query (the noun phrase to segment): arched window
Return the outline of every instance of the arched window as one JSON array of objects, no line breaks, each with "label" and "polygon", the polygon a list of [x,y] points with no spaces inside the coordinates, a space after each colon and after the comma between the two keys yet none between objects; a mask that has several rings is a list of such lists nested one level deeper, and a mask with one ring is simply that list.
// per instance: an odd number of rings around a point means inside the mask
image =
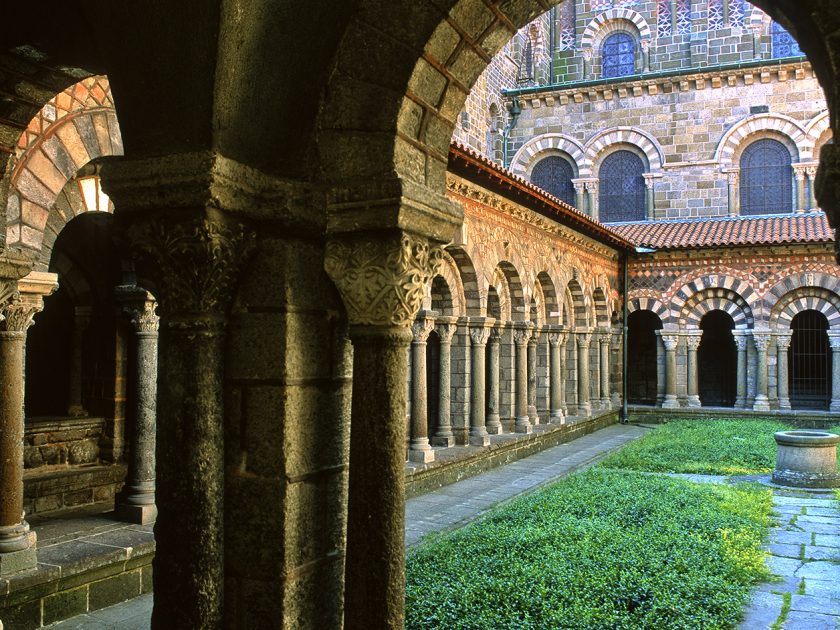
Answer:
[{"label": "arched window", "polygon": [[636,58],[636,42],[630,34],[623,32],[618,32],[605,39],[602,50],[602,74],[603,78],[626,76],[635,74]]},{"label": "arched window", "polygon": [[531,174],[532,183],[572,206],[575,202],[575,191],[571,180],[575,176],[573,168],[569,161],[558,156],[549,156],[539,161],[534,167]]},{"label": "arched window", "polygon": [[792,176],[791,157],[789,151],[781,142],[771,139],[762,139],[752,143],[743,152],[740,161],[740,211],[742,215],[750,215],[792,212]]},{"label": "arched window", "polygon": [[610,154],[603,161],[599,170],[599,219],[604,222],[636,221],[645,219],[645,187],[643,175],[645,166],[641,158],[631,151],[621,150]]},{"label": "arched window", "polygon": [[800,48],[798,43],[788,31],[779,23],[774,21],[771,28],[772,44],[772,57],[777,58],[782,58],[800,56],[805,55]]},{"label": "arched window", "polygon": [[712,310],[702,317],[700,324],[702,334],[698,352],[698,369],[699,395],[702,406],[734,406],[736,395],[737,352],[732,332],[734,325],[731,315],[721,310]]},{"label": "arched window", "polygon": [[794,316],[791,322],[792,335],[789,353],[789,369],[790,399],[793,409],[828,409],[831,397],[831,382],[832,358],[827,334],[828,322],[824,314],[815,310],[804,310]]}]

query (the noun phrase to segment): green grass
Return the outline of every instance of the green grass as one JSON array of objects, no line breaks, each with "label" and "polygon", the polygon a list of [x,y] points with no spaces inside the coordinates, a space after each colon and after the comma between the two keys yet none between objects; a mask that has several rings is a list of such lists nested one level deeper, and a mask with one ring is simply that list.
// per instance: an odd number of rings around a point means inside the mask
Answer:
[{"label": "green grass", "polygon": [[432,539],[410,552],[407,559],[406,628],[486,629],[613,628],[724,628],[735,624],[747,599],[750,585],[767,576],[760,544],[770,525],[771,499],[769,490],[754,485],[726,486],[693,484],[680,479],[593,468],[503,506],[470,526]]},{"label": "green grass", "polygon": [[674,421],[657,427],[644,437],[629,444],[617,453],[603,461],[601,465],[605,467],[644,471],[730,475],[762,474],[771,472],[775,464],[776,446],[773,434],[777,431],[788,430],[792,428],[789,424],[767,420],[706,420],[700,421]]}]

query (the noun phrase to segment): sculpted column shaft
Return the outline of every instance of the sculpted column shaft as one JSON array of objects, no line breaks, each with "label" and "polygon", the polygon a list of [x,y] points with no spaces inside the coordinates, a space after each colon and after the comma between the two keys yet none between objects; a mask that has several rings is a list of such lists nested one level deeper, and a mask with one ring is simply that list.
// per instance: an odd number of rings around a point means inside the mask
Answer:
[{"label": "sculpted column shaft", "polygon": [[771,338],[770,334],[766,333],[753,333],[753,339],[757,352],[757,363],[756,394],[753,409],[757,411],[769,411],[768,386],[768,356],[767,352]]},{"label": "sculpted column shaft", "polygon": [[540,330],[535,327],[532,331],[532,335],[528,342],[527,350],[528,368],[528,376],[527,380],[528,388],[528,411],[529,419],[532,425],[538,425],[540,421],[537,408],[537,377],[538,367],[537,352],[538,342],[540,335]]},{"label": "sculpted column shaft", "polygon": [[611,404],[610,397],[610,365],[609,361],[610,345],[610,333],[604,333],[599,336],[600,354],[600,389],[601,405],[602,409],[609,409]]},{"label": "sculpted column shaft", "polygon": [[24,423],[24,360],[26,332],[33,322],[33,317],[43,307],[42,298],[56,288],[53,274],[36,274],[44,277],[34,280],[32,274],[20,282],[8,281],[0,283],[0,381],[0,577],[37,567],[35,532],[30,532],[23,509],[23,445]]},{"label": "sculpted column shaft", "polygon": [[795,193],[797,201],[795,211],[800,212],[806,211],[808,207],[808,202],[806,184],[806,175],[805,168],[800,166],[794,166]]},{"label": "sculpted column shaft", "polygon": [[82,403],[82,374],[84,334],[90,322],[91,307],[75,307],[74,329],[71,342],[72,349],[69,368],[68,415],[76,417],[86,416],[87,412]]},{"label": "sculpted column shaft", "polygon": [[578,351],[577,355],[578,359],[578,399],[577,403],[578,415],[586,417],[591,416],[590,391],[589,352],[591,333],[578,333],[576,337]]},{"label": "sculpted column shaft", "polygon": [[488,446],[490,442],[489,435],[486,426],[486,392],[485,387],[486,353],[485,355],[487,341],[490,335],[490,328],[495,320],[491,318],[471,318],[469,322],[470,334],[472,344],[471,361],[471,391],[470,414],[471,418],[470,437],[470,444],[476,446]]},{"label": "sculpted column shaft", "polygon": [[157,371],[159,319],[155,313],[156,303],[149,293],[139,288],[126,286],[117,288],[117,300],[124,302],[136,331],[136,389],[132,396],[135,404],[135,424],[132,442],[130,466],[126,486],[117,502],[116,511],[118,517],[131,522],[146,524],[154,522],[157,516],[157,507],[155,501],[155,481],[156,469],[155,460],[156,438]]},{"label": "sculpted column shaft", "polygon": [[168,218],[165,212],[138,219],[127,227],[126,236],[137,260],[154,280],[159,301],[160,329],[156,457],[156,501],[159,512],[155,523],[156,551],[154,560],[155,596],[151,627],[222,627],[224,605],[224,500],[225,492],[223,375],[228,312],[240,270],[255,247],[255,235],[240,223],[220,214],[197,211],[187,216]]},{"label": "sculpted column shaft", "polygon": [[436,434],[432,438],[432,445],[437,446],[449,447],[454,446],[455,442],[451,424],[451,341],[457,329],[456,317],[437,317],[435,329],[440,341],[439,376],[438,425]]},{"label": "sculpted column shaft", "polygon": [[502,330],[500,326],[494,326],[491,330],[490,334],[489,349],[489,374],[490,382],[488,388],[486,428],[489,433],[494,435],[503,433],[499,411],[500,399],[500,355]]},{"label": "sculpted column shaft", "polygon": [[830,346],[832,351],[832,369],[831,392],[830,411],[835,413],[840,412],[840,333],[834,332],[828,332]]},{"label": "sculpted column shaft", "polygon": [[733,335],[737,350],[737,366],[736,395],[735,408],[746,408],[747,390],[747,339],[742,332],[735,332]]},{"label": "sculpted column shaft", "polygon": [[412,337],[409,327],[421,305],[425,290],[440,265],[443,252],[424,238],[395,230],[375,233],[341,234],[327,241],[325,268],[341,294],[350,322],[350,337],[354,347],[350,441],[350,456],[345,570],[344,627],[348,630],[402,629],[404,614],[405,561],[404,546],[405,483],[404,462],[407,355],[406,348]]},{"label": "sculpted column shaft", "polygon": [[532,433],[532,427],[528,410],[528,380],[527,349],[533,326],[530,322],[518,322],[514,330],[514,338],[516,345],[516,410],[515,431],[519,433]]},{"label": "sculpted column shaft", "polygon": [[663,408],[678,408],[679,406],[676,394],[676,351],[678,340],[677,335],[670,334],[661,336],[665,349],[666,354],[665,369],[666,385],[665,398],[663,402]]},{"label": "sculpted column shaft", "polygon": [[780,409],[785,410],[791,409],[791,405],[789,397],[789,380],[788,371],[789,359],[788,352],[791,342],[791,335],[790,331],[776,335],[777,356],[777,389]]},{"label": "sculpted column shaft", "polygon": [[548,338],[550,346],[550,422],[553,424],[563,424],[565,420],[563,409],[562,388],[563,390],[561,357],[562,355],[562,343],[565,339],[565,334],[557,326],[553,326],[548,334]]},{"label": "sculpted column shaft", "polygon": [[594,333],[592,337],[594,344],[595,355],[590,384],[590,399],[592,407],[595,409],[601,408],[601,399],[602,395],[601,386],[602,384],[600,366],[601,368],[601,347],[598,339],[599,333]]},{"label": "sculpted column shaft", "polygon": [[434,461],[434,452],[431,447],[428,436],[427,371],[426,350],[428,337],[434,326],[434,320],[430,314],[421,312],[412,326],[413,339],[412,346],[412,390],[411,413],[411,431],[409,451],[409,460],[422,463]]},{"label": "sculpted column shaft", "polygon": [[687,387],[688,407],[701,407],[701,402],[699,398],[697,352],[701,339],[701,334],[690,334],[686,336],[687,352]]}]

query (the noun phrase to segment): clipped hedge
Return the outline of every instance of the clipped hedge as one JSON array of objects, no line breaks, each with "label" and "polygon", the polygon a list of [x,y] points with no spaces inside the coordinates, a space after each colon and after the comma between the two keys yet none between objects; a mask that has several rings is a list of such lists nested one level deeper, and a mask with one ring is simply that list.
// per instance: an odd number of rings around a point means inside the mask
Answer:
[{"label": "clipped hedge", "polygon": [[752,583],[767,576],[760,545],[770,523],[771,498],[769,490],[751,485],[735,487],[692,484],[681,479],[596,468],[576,475],[505,505],[465,528],[433,538],[409,553],[407,560],[406,628],[486,629],[613,628],[724,628],[736,623]]}]

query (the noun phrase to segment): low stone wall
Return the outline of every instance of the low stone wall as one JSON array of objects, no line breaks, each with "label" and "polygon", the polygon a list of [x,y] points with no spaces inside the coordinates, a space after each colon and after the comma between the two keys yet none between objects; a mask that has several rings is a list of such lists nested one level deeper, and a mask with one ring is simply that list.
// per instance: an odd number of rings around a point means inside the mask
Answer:
[{"label": "low stone wall", "polygon": [[34,420],[28,419],[25,426],[24,466],[27,470],[48,466],[89,464],[98,462],[100,458],[100,444],[105,426],[105,418],[51,418]]},{"label": "low stone wall", "polygon": [[795,427],[825,429],[840,423],[840,418],[834,413],[803,410],[774,410],[769,414],[750,410],[727,408],[689,408],[667,409],[643,406],[629,406],[628,411],[628,421],[654,424],[677,420],[695,420],[758,419],[767,419],[788,422]]},{"label": "low stone wall", "polygon": [[113,502],[115,495],[123,486],[127,471],[126,464],[103,464],[55,470],[51,468],[24,472],[24,509],[27,515],[48,513],[58,510],[103,502]]},{"label": "low stone wall", "polygon": [[496,467],[506,464],[569,441],[616,423],[618,419],[618,409],[591,418],[570,422],[564,425],[536,425],[532,434],[519,434],[509,433],[498,436],[491,436],[491,446],[485,447],[459,446],[443,450],[436,450],[436,461],[425,464],[406,464],[406,498],[411,498],[476,475]]}]

